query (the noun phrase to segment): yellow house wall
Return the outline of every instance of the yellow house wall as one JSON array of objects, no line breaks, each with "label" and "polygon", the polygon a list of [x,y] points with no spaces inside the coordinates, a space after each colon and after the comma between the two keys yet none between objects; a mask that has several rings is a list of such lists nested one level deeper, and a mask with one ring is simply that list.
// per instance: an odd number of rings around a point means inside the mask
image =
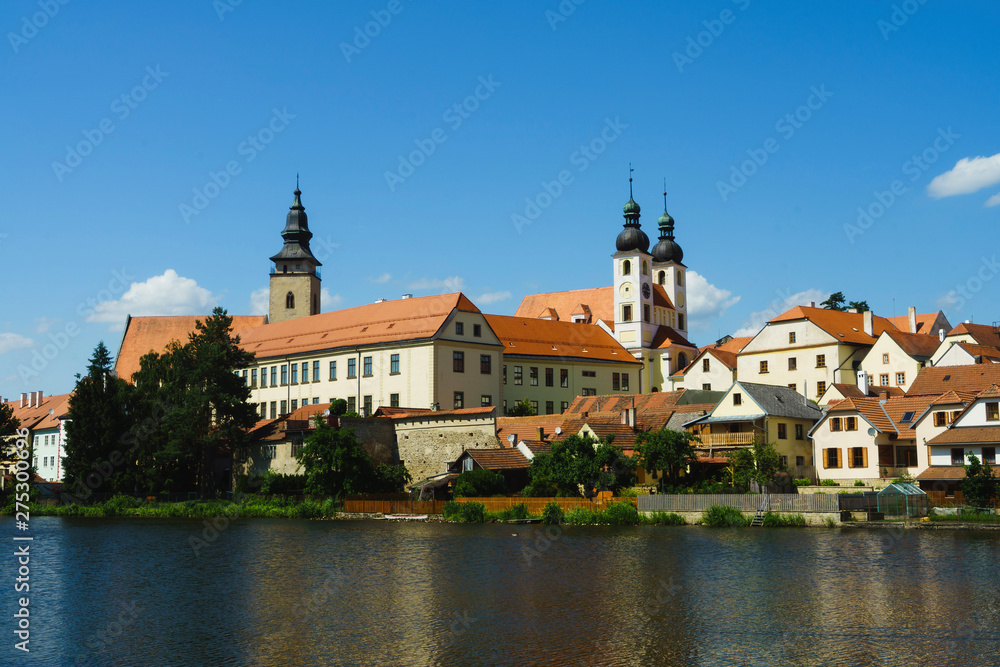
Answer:
[{"label": "yellow house wall", "polygon": [[939,365],[939,360],[949,349],[954,342],[964,342],[976,344],[975,340],[971,335],[965,333],[948,336],[946,336],[944,341],[940,344],[931,358],[931,365]]},{"label": "yellow house wall", "polygon": [[[893,340],[889,336],[883,335],[867,353],[861,363],[861,369],[868,373],[870,386],[875,387],[885,386],[898,387],[905,392],[916,377],[921,367],[921,363],[913,359]],[[889,374],[889,385],[882,385],[880,376],[884,374]],[[897,375],[900,371],[904,373],[904,381],[901,385],[897,383]],[[883,363],[883,354],[889,354],[889,363]]]},{"label": "yellow house wall", "polygon": [[[702,390],[707,383],[712,391],[724,391],[730,387],[736,379],[736,371],[728,368],[720,361],[707,353],[695,362],[676,388],[682,388],[692,390]],[[703,369],[703,359],[709,360],[709,369],[706,373]]]},{"label": "yellow house wall", "polygon": [[[782,386],[794,384],[799,393],[806,392],[809,399],[819,399],[818,382],[824,382],[828,388],[830,384],[842,382],[852,384],[857,383],[851,357],[860,361],[861,354],[854,355],[856,348],[847,345],[829,344],[787,346],[787,329],[784,334],[786,348],[747,353],[746,347],[737,357],[737,379],[745,381]],[[825,355],[825,366],[817,367],[817,355]],[[788,370],[789,358],[796,358],[796,370]],[[760,373],[760,361],[768,361],[767,373]]]},{"label": "yellow house wall", "polygon": [[[611,362],[596,362],[566,358],[550,359],[506,355],[502,363],[507,369],[507,383],[502,385],[502,368],[500,377],[501,385],[501,407],[505,404],[508,409],[525,398],[531,401],[538,401],[538,414],[546,414],[546,401],[553,402],[553,414],[559,414],[561,403],[571,404],[576,397],[583,394],[583,388],[595,389],[597,395],[614,394],[639,394],[639,366],[635,364],[622,364]],[[628,374],[629,390],[613,388],[613,373]],[[553,368],[553,387],[545,386],[545,368]],[[531,386],[530,367],[538,368],[538,386]],[[561,369],[568,369],[568,387],[564,388],[560,386]],[[515,366],[520,366],[522,370],[522,385],[515,385]],[[596,377],[584,377],[584,371],[594,372]]]}]

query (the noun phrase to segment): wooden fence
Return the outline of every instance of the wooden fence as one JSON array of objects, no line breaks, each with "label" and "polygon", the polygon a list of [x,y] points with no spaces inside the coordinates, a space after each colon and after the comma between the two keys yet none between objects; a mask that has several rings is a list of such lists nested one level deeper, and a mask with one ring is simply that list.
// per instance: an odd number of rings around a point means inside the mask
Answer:
[{"label": "wooden fence", "polygon": [[706,511],[710,507],[714,505],[733,507],[744,512],[753,512],[762,507],[765,511],[782,512],[839,512],[839,501],[837,495],[761,494],[656,494],[638,496],[638,510],[644,512]]},{"label": "wooden fence", "polygon": [[348,496],[344,502],[344,513],[416,514],[442,514],[444,502],[435,500],[423,501],[412,500],[405,496],[398,498]]},{"label": "wooden fence", "polygon": [[555,502],[564,510],[569,510],[579,507],[595,510],[602,510],[612,503],[627,502],[637,506],[637,497],[604,497],[592,499],[567,497],[515,497],[466,497],[456,498],[456,502],[478,502],[483,504],[488,512],[498,512],[522,504],[526,505],[530,514],[540,515],[547,504]]}]

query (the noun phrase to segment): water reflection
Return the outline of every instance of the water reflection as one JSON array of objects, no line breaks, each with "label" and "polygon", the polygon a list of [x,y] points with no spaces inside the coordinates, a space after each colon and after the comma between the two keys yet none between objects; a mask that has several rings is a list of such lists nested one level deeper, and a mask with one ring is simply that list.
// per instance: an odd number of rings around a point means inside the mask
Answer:
[{"label": "water reflection", "polygon": [[[809,529],[712,530],[693,527],[566,527],[423,524],[250,520],[231,521],[205,549],[192,550],[190,537],[202,535],[202,522],[175,520],[94,520],[39,518],[32,521],[32,651],[25,664],[168,665],[643,665],[788,664],[792,665],[936,663],[997,664],[1000,653],[997,534],[914,531],[888,536],[881,531]],[[129,603],[141,611],[124,623],[121,610]]]}]

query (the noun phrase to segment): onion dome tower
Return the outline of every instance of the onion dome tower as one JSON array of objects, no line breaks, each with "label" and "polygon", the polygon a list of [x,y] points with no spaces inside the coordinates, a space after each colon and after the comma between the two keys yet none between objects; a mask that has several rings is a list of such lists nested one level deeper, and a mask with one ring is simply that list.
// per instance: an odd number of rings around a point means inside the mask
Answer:
[{"label": "onion dome tower", "polygon": [[624,228],[619,234],[616,241],[616,247],[619,252],[627,252],[635,250],[649,252],[649,238],[641,229],[639,220],[641,210],[639,204],[634,201],[632,190],[632,179],[630,174],[629,182],[630,188],[630,198],[623,208],[623,214],[625,219]]},{"label": "onion dome tower", "polygon": [[681,263],[683,259],[683,251],[680,246],[674,239],[674,220],[667,211],[666,198],[667,194],[664,187],[664,211],[662,216],[658,219],[659,235],[659,240],[652,250],[653,261],[656,263],[669,262]]},{"label": "onion dome tower", "polygon": [[304,316],[319,314],[320,310],[321,276],[318,267],[322,265],[311,252],[309,242],[313,235],[309,229],[307,216],[302,204],[297,175],[293,202],[286,217],[286,224],[281,233],[283,244],[280,252],[270,258],[274,265],[271,269],[270,281],[269,322],[273,323]]}]

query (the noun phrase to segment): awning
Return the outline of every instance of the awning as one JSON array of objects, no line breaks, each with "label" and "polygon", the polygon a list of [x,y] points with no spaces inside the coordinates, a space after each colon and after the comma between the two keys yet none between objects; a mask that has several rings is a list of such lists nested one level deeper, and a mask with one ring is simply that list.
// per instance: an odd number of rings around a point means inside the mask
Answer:
[{"label": "awning", "polygon": [[708,416],[702,417],[682,424],[683,427],[686,427],[697,424],[728,423],[732,423],[754,421],[766,417],[766,414],[762,414],[731,416],[717,416],[719,417]]}]

